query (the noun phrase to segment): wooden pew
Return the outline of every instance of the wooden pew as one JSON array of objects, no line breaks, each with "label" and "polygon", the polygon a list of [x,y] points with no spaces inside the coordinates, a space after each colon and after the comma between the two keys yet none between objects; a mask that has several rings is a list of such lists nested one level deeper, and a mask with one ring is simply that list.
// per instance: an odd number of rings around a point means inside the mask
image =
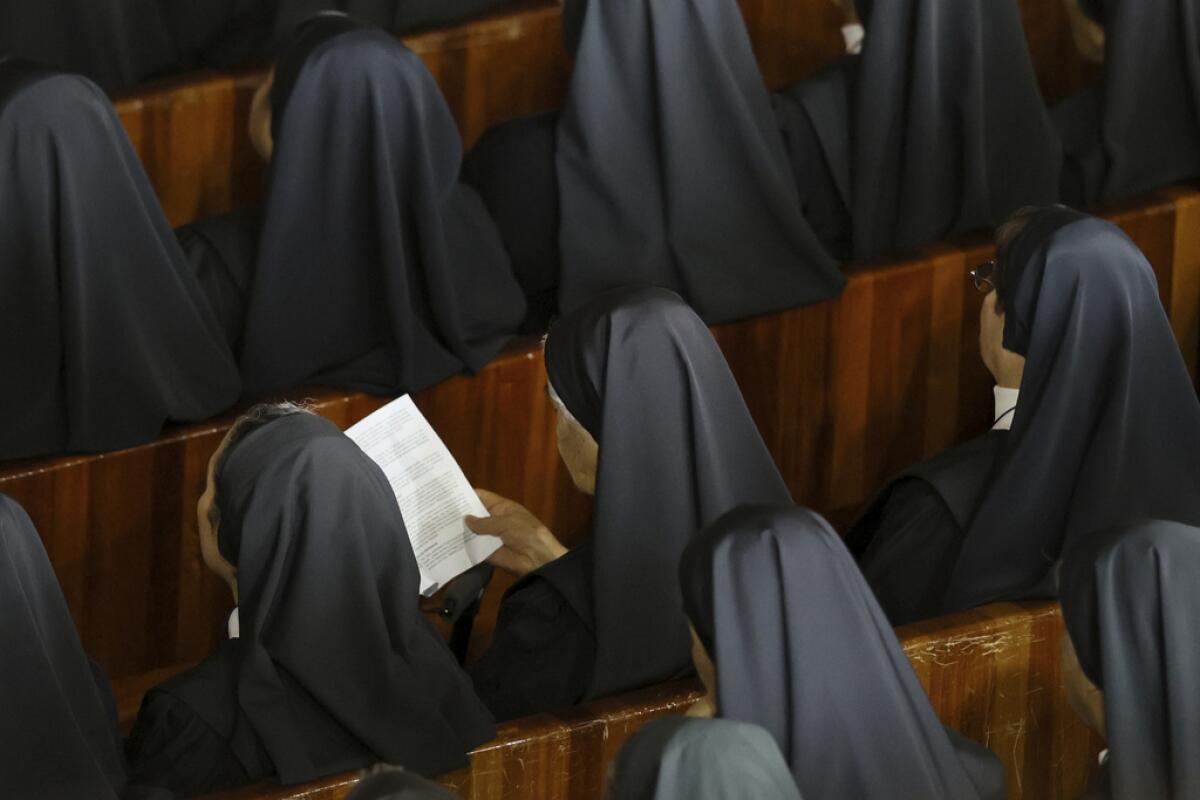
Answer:
[{"label": "wooden pew", "polygon": [[[264,166],[251,147],[245,130],[251,97],[265,76],[265,67],[227,71],[206,71],[156,82],[116,96],[114,102],[173,226],[201,217],[259,203]],[[490,126],[505,119],[560,107],[571,69],[561,41],[561,9],[556,0],[523,0],[481,18],[454,27],[411,35],[403,40],[421,57],[438,81],[457,120],[467,148]],[[839,57],[845,49],[839,28],[842,17],[830,0],[739,0],[766,83],[774,89],[803,78]],[[1051,101],[1077,88],[1098,74],[1076,55],[1061,3],[1021,0],[1021,8],[1033,55],[1046,96]]]},{"label": "wooden pew", "polygon": [[[1059,644],[1064,631],[1057,603],[1026,602],[997,604],[898,629],[898,635],[942,722],[991,748],[1006,766],[1009,798],[1072,799],[1082,791],[1101,744],[1075,717],[1067,705],[1059,659]],[[472,752],[470,766],[442,777],[441,782],[469,800],[601,799],[608,767],[625,740],[644,724],[663,715],[682,713],[700,694],[694,680],[663,685],[567,710],[500,724],[497,738]],[[354,773],[299,786],[260,785],[215,796],[227,800],[341,800],[358,780]],[[144,678],[115,682],[125,728],[132,722],[141,694],[164,676],[162,672]]]},{"label": "wooden pew", "polygon": [[[114,96],[114,106],[140,156],[171,223],[178,226],[202,217],[257,204],[262,194],[263,164],[248,142],[247,121],[252,95],[267,75],[265,66],[225,71],[206,71],[159,81]],[[423,32],[402,39],[422,59],[438,81],[468,146],[488,127],[499,120],[558,107],[565,90],[569,69],[561,38],[561,11],[556,0],[522,0],[496,12],[455,27]]]},{"label": "wooden pew", "polygon": [[[825,513],[841,529],[892,473],[985,429],[991,416],[991,382],[977,356],[978,312],[982,298],[964,278],[968,266],[990,258],[989,245],[969,242],[937,245],[906,261],[855,266],[844,294],[832,302],[721,326],[715,330],[754,417],[797,501]],[[227,590],[205,570],[199,558],[194,511],[208,460],[234,417],[230,416],[171,430],[154,443],[122,452],[0,464],[0,488],[23,504],[40,530],[87,649],[113,676],[128,676],[205,656],[220,636],[230,603]],[[570,544],[586,529],[590,500],[576,492],[558,461],[544,369],[536,339],[519,340],[477,377],[455,377],[415,398],[473,482],[523,502]],[[1178,187],[1110,213],[1150,255],[1190,366],[1200,365],[1200,191]],[[344,391],[315,390],[292,395],[314,398],[316,410],[346,427],[385,401]],[[472,652],[487,642],[505,580],[498,577],[486,600]]]}]

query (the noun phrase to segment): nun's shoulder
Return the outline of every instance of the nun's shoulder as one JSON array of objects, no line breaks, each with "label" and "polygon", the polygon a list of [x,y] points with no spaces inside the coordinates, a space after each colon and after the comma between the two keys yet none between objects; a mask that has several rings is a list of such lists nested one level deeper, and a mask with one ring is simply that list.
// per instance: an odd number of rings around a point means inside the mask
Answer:
[{"label": "nun's shoulder", "polygon": [[559,113],[552,111],[514,118],[491,126],[479,139],[464,158],[464,171],[478,172],[482,167],[499,167],[510,162],[512,157],[525,157],[515,166],[527,165],[533,156],[540,161],[554,161]]},{"label": "nun's shoulder", "polygon": [[580,700],[588,688],[596,649],[592,618],[588,612],[590,576],[582,573],[586,560],[568,555],[554,563],[549,577],[540,571],[524,578],[507,593],[501,606],[491,646],[468,670],[480,697],[497,718],[503,720],[571,706]]},{"label": "nun's shoulder", "polygon": [[154,689],[147,695],[125,746],[129,767],[130,785],[166,789],[186,797],[247,784],[250,779],[225,737],[212,728],[191,706],[169,692]]},{"label": "nun's shoulder", "polygon": [[131,785],[161,787],[186,796],[207,793],[248,783],[257,776],[250,776],[232,749],[231,739],[235,716],[236,641],[226,641],[202,663],[175,676],[147,693],[134,726],[125,743]]},{"label": "nun's shoulder", "polygon": [[202,219],[175,230],[176,238],[231,348],[238,352],[244,323],[245,308],[257,255],[261,223],[261,213],[256,209],[236,211],[223,215]]}]

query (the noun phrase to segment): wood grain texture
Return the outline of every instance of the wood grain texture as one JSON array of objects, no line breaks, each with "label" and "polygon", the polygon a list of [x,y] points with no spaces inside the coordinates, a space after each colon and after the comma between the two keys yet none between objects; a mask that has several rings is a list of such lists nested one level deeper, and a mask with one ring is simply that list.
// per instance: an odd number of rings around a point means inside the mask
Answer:
[{"label": "wood grain texture", "polygon": [[1017,0],[1031,55],[1046,103],[1052,104],[1100,78],[1103,67],[1086,61],[1079,53],[1074,41],[1063,0]]},{"label": "wood grain texture", "polygon": [[[714,332],[746,397],[747,405],[798,502],[816,509],[842,529],[893,473],[987,429],[992,417],[992,384],[978,357],[980,295],[967,282],[966,269],[991,257],[991,245],[978,240],[932,246],[908,260],[853,267],[845,293],[831,302],[719,326]],[[220,637],[230,604],[227,590],[202,567],[196,536],[195,505],[202,490],[207,462],[234,416],[172,430],[152,444],[115,453],[1,464],[0,488],[26,507],[43,537],[88,651],[114,676],[134,675],[173,663],[202,659]],[[539,343],[523,338],[475,377],[458,376],[419,394],[415,399],[474,484],[517,499],[572,545],[586,535],[591,500],[575,490],[559,460]],[[1178,187],[1110,213],[1151,258],[1189,365],[1200,365],[1200,243],[1197,238],[1200,191]],[[381,405],[384,399],[328,390],[293,392],[345,428]],[[502,592],[512,581],[499,576],[486,596],[470,651],[477,656],[489,640]]]},{"label": "wood grain texture", "polygon": [[[1064,630],[1057,604],[1007,602],[899,629],[897,634],[936,712],[945,724],[992,748],[1006,768],[1009,799],[1071,800],[1083,790],[1101,745],[1068,709],[1057,649]],[[622,744],[645,723],[665,715],[682,713],[699,695],[698,683],[686,680],[607,699],[556,714],[545,714],[499,725],[497,739],[472,752],[470,767],[441,777],[440,782],[472,800],[602,800],[607,772]],[[297,787],[261,785],[213,796],[225,800],[341,800],[357,782],[357,775],[348,774]]]}]

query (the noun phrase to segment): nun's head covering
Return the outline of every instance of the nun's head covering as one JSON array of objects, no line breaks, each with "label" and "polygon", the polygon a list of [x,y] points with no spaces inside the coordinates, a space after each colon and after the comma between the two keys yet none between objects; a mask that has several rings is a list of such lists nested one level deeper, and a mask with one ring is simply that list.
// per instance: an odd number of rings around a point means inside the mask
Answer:
[{"label": "nun's head covering", "polygon": [[631,284],[648,284],[676,290],[710,323],[821,301],[839,293],[845,280],[805,220],[783,142],[736,0],[679,0],[667,4],[643,0],[571,0],[563,11],[569,47],[578,43],[570,89],[559,123],[557,157],[561,205],[561,252],[560,309],[570,311],[604,290]]},{"label": "nun's head covering", "polygon": [[0,459],[68,452],[112,450],[141,444],[158,436],[166,420],[187,421],[209,418],[234,404],[241,387],[236,365],[219,325],[170,228],[140,162],[106,96],[86,78],[55,72],[15,58],[0,63],[0,157],[5,165],[0,187],[0,373],[5,377],[0,409]]},{"label": "nun's head covering", "polygon": [[854,113],[853,203],[854,255],[864,259],[907,250],[954,233],[993,227],[1021,206],[1055,202],[1062,151],[1041,96],[1016,3],[987,0],[894,0],[859,3],[859,10],[868,34],[862,51]]},{"label": "nun's head covering", "polygon": [[1061,572],[1062,611],[1084,673],[1103,690],[1109,753],[1108,770],[1115,799],[1152,798],[1171,800],[1200,797],[1200,639],[1200,530],[1174,522],[1151,521],[1112,529],[1089,537],[1066,555]]},{"label": "nun's head covering", "polygon": [[731,512],[709,527],[686,548],[679,569],[685,608],[715,667],[718,715],[761,726],[774,736],[804,797],[824,798],[954,798],[1004,797],[1003,770],[993,755],[943,728],[892,629],[844,543],[822,518],[806,509],[748,508]]},{"label": "nun's head covering", "polygon": [[106,681],[85,654],[63,596],[36,529],[22,508],[8,496],[0,493],[0,650],[4,654],[0,669],[0,783],[7,797],[95,798],[99,800],[116,800],[126,778],[114,702]]},{"label": "nun's head covering", "polygon": [[[419,571],[393,491],[378,466],[328,420],[309,414],[293,414],[259,428],[233,446],[216,477],[220,551],[237,567],[240,625],[236,691],[241,725],[217,724],[219,731],[248,726],[254,731],[283,783],[294,783],[383,760],[431,776],[466,764],[465,753],[494,734],[490,718],[440,636],[418,607]],[[326,738],[323,727],[338,725],[366,749],[362,763],[330,765],[313,745]],[[199,715],[229,713],[226,709],[197,708]]]},{"label": "nun's head covering", "polygon": [[773,738],[758,726],[729,720],[670,717],[649,723],[630,738],[622,748],[614,764],[606,800],[800,800],[800,794]]},{"label": "nun's head covering", "polygon": [[421,389],[463,369],[478,370],[494,356],[524,316],[524,300],[495,227],[475,192],[458,183],[462,139],[435,81],[419,58],[390,35],[337,14],[320,16],[300,27],[295,40],[280,57],[272,93],[274,143],[257,265],[250,294],[241,357],[249,395],[261,396],[303,383],[327,383],[391,394]]},{"label": "nun's head covering", "polygon": [[1100,127],[1094,142],[1094,152],[1078,154],[1088,171],[1104,177],[1088,190],[1088,201],[1119,199],[1200,174],[1200,71],[1200,4],[1195,0],[1085,0],[1080,7],[1105,28],[1105,58],[1101,118],[1092,122]]},{"label": "nun's head covering", "polygon": [[947,605],[951,610],[1014,597],[1055,597],[1052,566],[1064,551],[1095,530],[1147,518],[1162,518],[1200,525],[1200,405],[1163,307],[1154,272],[1138,248],[1113,224],[1057,206],[1037,212],[1003,256],[999,293],[1005,313],[1004,347],[1026,357],[1019,403],[995,469],[968,528],[948,592]]},{"label": "nun's head covering", "polygon": [[428,779],[402,768],[381,765],[375,768],[361,779],[353,791],[347,796],[345,800],[456,800],[458,795]]},{"label": "nun's head covering", "polygon": [[594,621],[598,649],[588,697],[606,695],[664,680],[686,668],[690,661],[690,641],[676,585],[676,567],[683,548],[699,528],[741,503],[790,503],[789,493],[747,409],[737,385],[708,328],[677,295],[662,289],[630,289],[608,292],[553,325],[546,344],[545,357],[549,380],[566,407],[600,444],[592,528]]},{"label": "nun's head covering", "polygon": [[315,50],[325,43],[344,33],[367,29],[368,26],[339,11],[326,11],[312,16],[300,22],[275,62],[271,89],[269,94],[271,109],[271,128],[273,139],[278,140],[287,105],[302,71]]}]

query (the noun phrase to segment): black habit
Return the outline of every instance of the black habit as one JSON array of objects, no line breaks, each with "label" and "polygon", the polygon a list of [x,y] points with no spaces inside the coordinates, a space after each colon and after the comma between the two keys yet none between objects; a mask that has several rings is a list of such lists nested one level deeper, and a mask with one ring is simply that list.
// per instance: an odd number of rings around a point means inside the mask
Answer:
[{"label": "black habit", "polygon": [[513,0],[273,0],[277,7],[275,13],[274,34],[276,41],[286,41],[296,27],[310,17],[324,11],[338,11],[395,33],[409,33],[417,30],[458,23],[508,3]]},{"label": "black habit", "polygon": [[1103,691],[1108,754],[1103,773],[1094,783],[1095,796],[1111,800],[1181,800],[1200,797],[1200,637],[1200,529],[1170,522],[1152,521],[1117,528],[1089,537],[1065,556],[1061,573],[1061,594],[1064,619],[1085,675]]},{"label": "black habit", "polygon": [[241,389],[236,364],[218,324],[171,231],[144,170],[106,96],[86,78],[55,72],[18,59],[0,60],[0,157],[4,176],[0,183],[0,372],[6,379],[0,402],[0,459],[78,452],[100,452],[139,445],[157,437],[166,421],[200,421],[233,405]]},{"label": "black habit", "polygon": [[29,800],[117,800],[126,781],[115,703],[103,672],[85,654],[65,600],[38,533],[22,508],[12,498],[0,493],[0,650],[3,654],[0,705],[0,796]]},{"label": "black habit", "polygon": [[385,761],[431,776],[465,765],[467,751],[493,736],[491,719],[441,637],[418,608],[419,570],[393,493],[380,468],[328,420],[301,413],[269,423],[232,446],[216,478],[220,552],[238,569],[240,637],[227,641],[206,661],[148,693],[127,748],[136,781],[192,795],[274,777],[289,785]]},{"label": "black habit", "polygon": [[600,445],[590,540],[521,580],[505,595],[492,646],[471,669],[477,690],[498,718],[511,718],[649,685],[690,671],[689,639],[676,582],[676,565],[684,546],[700,527],[741,503],[787,503],[791,500],[723,357],[707,327],[679,297],[664,289],[631,289],[610,291],[554,324],[548,337],[545,356],[549,380],[568,410]]},{"label": "black habit", "polygon": [[564,9],[569,40],[579,33],[570,87],[558,124],[556,160],[561,202],[559,307],[566,313],[605,290],[625,285],[655,285],[676,291],[710,324],[822,301],[840,293],[845,279],[806,221],[769,96],[755,60],[740,9],[734,0],[684,0],[667,4],[636,0],[571,0]]},{"label": "black habit", "polygon": [[[1200,525],[1200,450],[1200,405],[1160,299],[1154,271],[1136,246],[1113,224],[1056,206],[1038,213],[1005,253],[998,292],[1005,314],[1004,347],[1027,358],[1010,433],[994,432],[901,476],[883,491],[847,537],[894,625],[1004,599],[1055,597],[1053,567],[1064,550],[1097,529],[1145,518],[1164,518]],[[910,524],[919,513],[940,519],[937,524]],[[899,494],[916,479],[918,498]]]},{"label": "black habit", "polygon": [[248,297],[240,360],[248,394],[260,398],[300,384],[327,384],[391,395],[420,390],[463,370],[479,371],[500,349],[522,320],[526,306],[493,222],[475,192],[458,182],[461,147],[456,125],[436,84],[420,59],[389,34],[362,26],[341,15],[321,15],[305,24],[277,63],[271,94],[274,147],[256,263]]},{"label": "black habit", "polygon": [[179,58],[169,19],[170,4],[159,0],[6,0],[0,4],[0,55],[28,58],[63,71],[82,74],[109,91],[128,87],[173,68]]},{"label": "black habit", "polygon": [[1102,81],[1061,102],[1052,112],[1066,148],[1062,192],[1064,201],[1077,206],[1121,199],[1144,191],[1200,175],[1200,2],[1191,0],[1086,0],[1080,6],[1105,27],[1105,61]]},{"label": "black habit", "polygon": [[477,186],[498,223],[518,274],[536,312],[528,323],[533,328],[550,316],[545,298],[550,297],[566,312],[608,289],[625,285],[657,285],[680,293],[710,324],[826,300],[840,292],[845,280],[804,217],[802,202],[788,171],[789,159],[737,5],[733,0],[695,0],[658,6],[642,0],[611,2],[568,0],[564,5],[565,39],[575,61],[564,110],[500,125],[485,135],[466,160],[464,179]]},{"label": "black habit", "polygon": [[845,545],[824,519],[803,508],[743,508],[726,515],[693,539],[684,552],[679,571],[685,609],[715,668],[717,713],[721,717],[760,725],[773,735],[803,795],[816,798],[913,798],[957,800],[1005,797],[1004,768],[992,753],[942,725],[893,631]]},{"label": "black habit", "polygon": [[[777,95],[776,103],[784,133],[813,223],[826,241],[850,237],[854,258],[872,258],[899,252],[961,232],[994,227],[1019,207],[1056,201],[1061,150],[1038,87],[1018,9],[1014,3],[989,0],[857,0],[866,33],[861,56],[849,56]],[[814,166],[814,134],[824,155],[825,167]],[[839,191],[839,201],[818,190],[831,185]],[[836,228],[839,219],[850,224],[849,234]]]}]

